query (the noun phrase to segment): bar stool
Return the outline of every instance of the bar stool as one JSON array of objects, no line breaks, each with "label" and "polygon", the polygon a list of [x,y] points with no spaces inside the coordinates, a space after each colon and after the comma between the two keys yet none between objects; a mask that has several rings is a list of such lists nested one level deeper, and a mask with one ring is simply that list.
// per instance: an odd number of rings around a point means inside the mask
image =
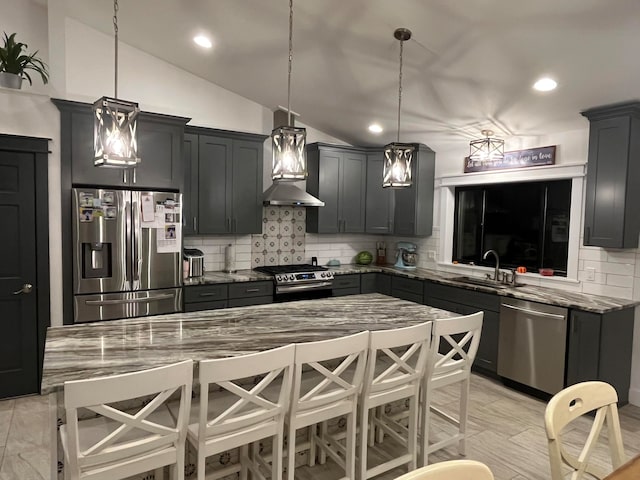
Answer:
[{"label": "bar stool", "polygon": [[[190,407],[193,372],[193,361],[188,361],[137,372],[90,379],[64,382],[64,401],[67,423],[60,427],[60,436],[65,458],[65,478],[73,480],[88,478],[95,480],[108,480],[121,479],[171,465],[173,473],[172,477],[180,480],[184,478],[185,441]],[[137,413],[132,414],[119,407],[116,403],[143,397],[145,402]],[[166,404],[167,400],[177,391],[179,395],[177,421],[171,416]],[[79,420],[78,412],[81,408],[95,413],[93,418]]]},{"label": "bar stool", "polygon": [[471,460],[454,460],[441,462],[426,466],[396,478],[395,480],[467,480],[471,479],[476,480],[494,480],[494,477],[490,469],[484,464],[480,462]]}]

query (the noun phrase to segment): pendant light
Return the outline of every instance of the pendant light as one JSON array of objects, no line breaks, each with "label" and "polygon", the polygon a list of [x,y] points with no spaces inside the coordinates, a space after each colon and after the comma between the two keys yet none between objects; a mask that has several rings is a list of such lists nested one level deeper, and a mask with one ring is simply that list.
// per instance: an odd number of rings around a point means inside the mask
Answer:
[{"label": "pendant light", "polygon": [[114,97],[102,97],[93,104],[94,124],[94,165],[104,167],[129,168],[134,167],[141,162],[138,156],[137,133],[137,116],[139,112],[138,103],[131,102],[118,99],[118,0],[114,0],[114,9],[113,22],[115,37],[115,62]]},{"label": "pendant light", "polygon": [[291,92],[291,80],[293,49],[292,35],[293,29],[293,0],[289,0],[289,45],[288,68],[287,107],[287,125],[275,127],[272,133],[272,148],[273,152],[272,175],[272,180],[287,181],[305,180],[308,175],[306,157],[306,129],[292,126],[290,102]]},{"label": "pendant light", "polygon": [[412,184],[412,161],[415,148],[412,144],[400,143],[400,125],[402,90],[403,43],[411,38],[411,31],[405,28],[397,28],[394,33],[394,37],[400,41],[400,58],[399,81],[398,108],[397,142],[388,144],[384,148],[383,187],[410,187]]},{"label": "pendant light", "polygon": [[498,161],[503,160],[504,156],[504,140],[495,138],[491,138],[494,132],[490,130],[482,130],[481,133],[486,138],[470,141],[470,153],[469,158],[473,161],[483,163],[492,163]]}]

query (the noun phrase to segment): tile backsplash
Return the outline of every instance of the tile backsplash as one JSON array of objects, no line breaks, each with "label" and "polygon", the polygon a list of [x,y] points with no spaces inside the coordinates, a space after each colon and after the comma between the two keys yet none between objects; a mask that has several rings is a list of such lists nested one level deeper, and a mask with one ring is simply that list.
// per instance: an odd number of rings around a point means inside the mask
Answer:
[{"label": "tile backsplash", "polygon": [[251,235],[251,268],[267,265],[285,265],[305,263],[305,247],[306,213],[305,207],[268,206],[263,208],[263,233]]}]

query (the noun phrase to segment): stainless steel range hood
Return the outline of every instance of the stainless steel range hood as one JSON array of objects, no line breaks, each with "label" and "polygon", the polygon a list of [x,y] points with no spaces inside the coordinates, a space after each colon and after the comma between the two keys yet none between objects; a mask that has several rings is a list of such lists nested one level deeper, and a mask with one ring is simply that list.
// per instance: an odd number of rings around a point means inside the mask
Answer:
[{"label": "stainless steel range hood", "polygon": [[[323,207],[325,203],[300,188],[290,181],[280,181],[276,180],[263,194],[263,205],[319,207]],[[287,124],[288,120],[288,115],[284,107],[279,107],[274,113],[273,119],[274,129]],[[291,115],[298,116],[293,111]],[[295,123],[292,118],[291,124]]]},{"label": "stainless steel range hood", "polygon": [[294,206],[315,207],[320,207],[326,204],[290,182],[275,181],[263,194],[263,205]]}]

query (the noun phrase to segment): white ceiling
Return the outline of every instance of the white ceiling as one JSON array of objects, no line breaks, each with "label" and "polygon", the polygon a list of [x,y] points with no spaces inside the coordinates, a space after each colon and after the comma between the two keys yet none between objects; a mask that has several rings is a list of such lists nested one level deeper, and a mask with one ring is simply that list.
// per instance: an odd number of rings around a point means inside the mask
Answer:
[{"label": "white ceiling", "polygon": [[[408,27],[414,34],[405,44],[401,141],[422,142],[437,150],[467,145],[484,128],[493,129],[498,137],[533,136],[583,128],[588,124],[578,112],[590,107],[640,98],[640,0],[295,0],[294,5],[294,49],[291,108],[300,114],[301,122],[354,144],[383,144],[396,139],[399,56],[399,42],[392,37],[396,27]],[[119,0],[120,40],[272,109],[286,104],[288,29],[288,0]],[[108,0],[66,0],[70,16],[108,34],[113,34],[111,20],[113,4]],[[533,91],[530,86],[543,74],[554,76],[559,85],[556,91],[544,94]],[[215,47],[206,53],[192,44],[193,35],[202,32],[210,34]],[[366,128],[374,120],[386,129],[380,137],[370,134]]]}]

